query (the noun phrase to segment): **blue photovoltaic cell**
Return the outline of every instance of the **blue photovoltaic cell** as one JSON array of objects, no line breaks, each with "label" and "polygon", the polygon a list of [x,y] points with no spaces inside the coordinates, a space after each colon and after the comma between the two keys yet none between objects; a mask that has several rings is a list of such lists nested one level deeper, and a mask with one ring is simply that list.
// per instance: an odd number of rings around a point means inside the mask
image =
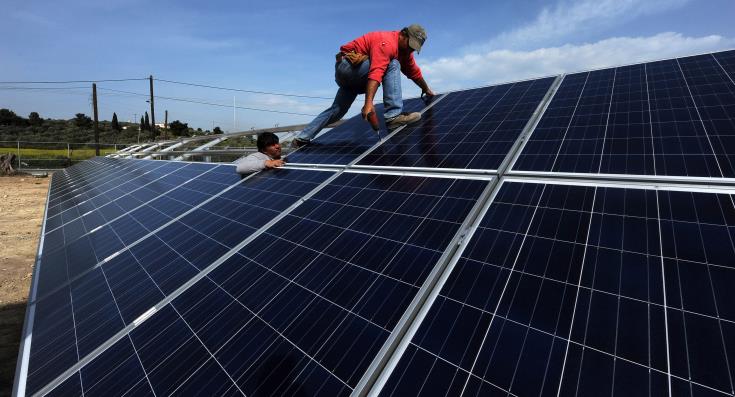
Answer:
[{"label": "blue photovoltaic cell", "polygon": [[[184,167],[185,164],[171,164],[158,164],[155,169],[136,171],[124,170],[122,175],[110,178],[110,183],[105,182],[93,188],[82,185],[82,189],[89,189],[86,191],[82,190],[77,197],[69,198],[50,208],[47,216],[45,233],[47,234],[55,231],[65,224],[73,221],[81,216],[97,210],[100,216],[106,215],[109,219],[116,210],[124,212],[119,204],[133,196],[126,196],[153,181]],[[54,176],[52,184],[56,182],[56,176]],[[111,202],[121,200],[117,203]]]},{"label": "blue photovoltaic cell", "polygon": [[[238,388],[196,338],[191,330],[187,329],[175,310],[168,305],[153,318],[132,331],[130,335],[126,337],[97,357],[61,385],[50,392],[51,396],[82,396],[81,382],[84,386],[84,395],[128,396],[181,395],[242,396]],[[157,386],[154,394],[153,385]]]},{"label": "blue photovoltaic cell", "polygon": [[[162,177],[186,166],[182,163],[159,162],[155,165],[136,170],[121,169],[121,175],[110,175],[99,181],[89,181],[74,184],[79,186],[75,192],[75,197],[68,198],[49,208],[45,232],[48,233],[69,222],[83,215],[105,206],[113,201],[121,198]],[[57,180],[54,175],[52,185]],[[97,172],[90,172],[96,175]]]},{"label": "blue photovoltaic cell", "polygon": [[514,166],[513,170],[526,171],[714,177],[735,177],[735,83],[716,59],[717,53],[608,69],[570,75],[565,78]]},{"label": "blue photovoltaic cell", "polygon": [[[81,271],[55,285],[51,292],[37,301],[35,323],[38,331],[33,333],[29,366],[28,391],[37,390],[89,353],[166,296],[174,291],[237,244],[330,176],[331,172],[276,170],[258,174],[242,182],[232,166],[220,166],[230,172],[217,174],[213,171],[202,175],[208,184],[227,181],[219,190],[236,183],[240,184],[111,259],[92,268]],[[75,258],[84,258],[80,252],[71,253]]]},{"label": "blue photovoltaic cell", "polygon": [[716,53],[714,55],[718,62],[725,70],[731,79],[735,81],[735,50],[730,50],[732,51],[727,51]]},{"label": "blue photovoltaic cell", "polygon": [[[345,165],[351,162],[361,155],[378,142],[378,135],[366,121],[358,114],[337,127],[332,129],[313,140],[310,144],[288,155],[287,160],[292,163],[325,164],[338,164]],[[414,98],[403,101],[404,112],[410,112],[421,111],[426,105],[420,98]],[[379,117],[382,137],[385,138],[387,131],[382,114],[383,104],[375,106]]]},{"label": "blue photovoltaic cell", "polygon": [[[119,172],[120,168],[124,168],[122,164],[110,164],[98,158],[94,158],[87,161],[81,162],[60,171],[53,175],[55,180],[50,187],[49,192],[50,200],[60,200],[60,196],[68,194],[74,189],[74,182],[78,183],[85,178],[90,181],[94,178],[100,176],[104,176]],[[129,164],[128,167],[139,167],[144,164]],[[88,171],[92,169],[96,169],[96,175],[89,174]]]},{"label": "blue photovoltaic cell", "polygon": [[[92,267],[114,253],[124,248],[184,212],[215,194],[239,181],[233,166],[223,165],[188,164],[182,168],[124,196],[108,205],[103,205],[100,209],[77,219],[45,235],[36,295],[41,298],[50,290]],[[218,179],[213,171],[220,167],[230,172],[223,180]]]},{"label": "blue photovoltaic cell", "polygon": [[554,78],[540,79],[451,93],[425,112],[420,122],[405,128],[373,151],[357,164],[361,165],[441,168],[466,169],[494,169],[498,168],[552,84]]},{"label": "blue photovoltaic cell", "polygon": [[702,193],[511,183],[505,183],[384,388],[382,395],[492,395],[496,394],[531,395],[728,395],[732,393],[735,317],[732,306],[735,277],[733,234],[735,210],[731,196]]},{"label": "blue photovoltaic cell", "polygon": [[82,391],[81,378],[78,373],[72,376],[65,381],[48,394],[45,396],[56,397],[65,397],[82,396]]},{"label": "blue photovoltaic cell", "polygon": [[696,108],[707,134],[709,146],[716,156],[716,171],[714,175],[722,174],[727,177],[735,177],[735,83],[718,62],[714,56],[697,56],[678,59],[679,65],[686,79],[687,84],[696,104]]},{"label": "blue photovoltaic cell", "polygon": [[346,395],[352,390],[434,265],[463,220],[488,182],[417,177],[344,174],[328,185],[173,301],[171,305],[135,329],[130,335],[147,377],[157,395],[168,394],[181,387],[191,391],[215,388],[248,395]]},{"label": "blue photovoltaic cell", "polygon": [[118,183],[116,187],[94,196],[88,196],[83,200],[69,200],[56,207],[68,206],[56,215],[48,218],[44,234],[44,249],[51,251],[70,243],[89,231],[114,220],[120,216],[170,190],[203,172],[214,168],[214,166],[199,167],[182,163],[171,163],[123,183]]},{"label": "blue photovoltaic cell", "polygon": [[128,183],[137,178],[144,175],[153,170],[166,165],[165,163],[148,161],[140,162],[115,160],[98,157],[75,165],[69,168],[54,173],[50,189],[49,200],[49,217],[56,215],[63,210],[70,208],[82,201],[114,188],[123,183]]}]

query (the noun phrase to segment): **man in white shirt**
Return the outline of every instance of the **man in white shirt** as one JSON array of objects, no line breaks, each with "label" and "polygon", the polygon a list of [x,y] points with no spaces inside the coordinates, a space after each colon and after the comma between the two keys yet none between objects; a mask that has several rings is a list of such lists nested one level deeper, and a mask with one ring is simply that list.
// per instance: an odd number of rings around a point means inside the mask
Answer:
[{"label": "man in white shirt", "polygon": [[250,154],[244,158],[240,159],[236,162],[236,171],[241,174],[244,175],[263,170],[280,167],[285,164],[285,160],[281,158],[281,148],[278,136],[270,132],[265,132],[258,135],[257,142],[258,152]]}]

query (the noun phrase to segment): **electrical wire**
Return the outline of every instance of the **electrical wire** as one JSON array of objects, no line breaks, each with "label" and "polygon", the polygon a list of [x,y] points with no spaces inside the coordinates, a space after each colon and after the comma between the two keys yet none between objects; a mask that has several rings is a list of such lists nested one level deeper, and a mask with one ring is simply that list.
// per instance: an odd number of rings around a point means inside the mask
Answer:
[{"label": "electrical wire", "polygon": [[89,87],[20,87],[7,86],[3,87],[0,87],[0,90],[63,90],[84,89],[89,89]]},{"label": "electrical wire", "polygon": [[312,117],[317,116],[314,114],[309,114],[303,113],[282,111],[267,109],[255,108],[247,107],[235,106],[205,102],[201,101],[196,101],[176,98],[161,96],[154,96],[155,98],[169,100],[184,102],[199,104],[229,108],[234,108],[238,109],[247,110],[267,112],[274,113],[295,115],[308,116]]},{"label": "electrical wire", "polygon": [[[154,99],[160,99],[199,104],[228,108],[233,109],[232,105],[223,104],[187,99],[154,95]],[[237,109],[257,111],[285,114],[307,116],[313,117],[316,114],[310,114],[294,112],[281,111],[269,109],[255,108],[250,107],[234,106]],[[99,88],[102,90],[147,97],[150,95],[127,91],[110,89],[108,88]]]},{"label": "electrical wire", "polygon": [[[314,99],[331,100],[334,98],[326,97],[304,95],[252,90],[222,87],[204,84],[191,83],[164,79],[155,79],[156,81],[175,84],[221,90],[266,95]],[[127,78],[125,79],[109,79],[87,80],[48,81],[0,81],[0,84],[61,84],[84,83],[116,82],[149,80],[149,78]]]},{"label": "electrical wire", "polygon": [[88,80],[80,80],[58,81],[0,81],[0,84],[60,84],[83,83],[113,82],[134,81],[138,81],[147,80],[150,78],[130,78],[126,79],[110,79]]},{"label": "electrical wire", "polygon": [[316,99],[332,100],[333,98],[314,96],[292,94],[261,91],[250,90],[230,88],[207,85],[174,81],[170,80],[160,79],[155,78],[156,81],[197,87],[214,89],[230,91],[250,93],[268,95],[303,98]]}]

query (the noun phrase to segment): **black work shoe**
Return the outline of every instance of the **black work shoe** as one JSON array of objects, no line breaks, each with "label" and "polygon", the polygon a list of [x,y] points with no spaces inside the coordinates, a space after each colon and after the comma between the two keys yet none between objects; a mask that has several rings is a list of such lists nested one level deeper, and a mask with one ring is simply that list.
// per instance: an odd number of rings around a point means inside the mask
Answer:
[{"label": "black work shoe", "polygon": [[308,145],[310,142],[311,141],[303,140],[298,138],[294,138],[291,142],[291,147],[295,149]]},{"label": "black work shoe", "polygon": [[386,126],[389,130],[393,130],[405,125],[408,125],[416,122],[421,119],[421,113],[417,112],[413,112],[411,113],[403,113],[391,119],[386,121]]}]

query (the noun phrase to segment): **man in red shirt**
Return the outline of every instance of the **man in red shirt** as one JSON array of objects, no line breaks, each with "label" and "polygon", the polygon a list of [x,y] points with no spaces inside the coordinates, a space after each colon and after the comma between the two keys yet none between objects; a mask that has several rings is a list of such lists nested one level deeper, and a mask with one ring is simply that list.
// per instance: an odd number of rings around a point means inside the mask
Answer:
[{"label": "man in red shirt", "polygon": [[389,130],[418,121],[421,117],[420,112],[402,113],[402,104],[400,71],[422,89],[422,93],[433,96],[433,92],[424,80],[420,69],[414,60],[413,51],[419,52],[426,39],[426,32],[420,25],[414,24],[397,31],[370,32],[342,46],[336,57],[335,72],[335,80],[339,88],[332,105],[316,117],[294,140],[294,145],[298,147],[307,144],[325,126],[341,119],[359,94],[365,94],[365,103],[362,109],[362,117],[366,119],[368,114],[375,111],[373,101],[379,85],[383,84],[384,117]]}]

